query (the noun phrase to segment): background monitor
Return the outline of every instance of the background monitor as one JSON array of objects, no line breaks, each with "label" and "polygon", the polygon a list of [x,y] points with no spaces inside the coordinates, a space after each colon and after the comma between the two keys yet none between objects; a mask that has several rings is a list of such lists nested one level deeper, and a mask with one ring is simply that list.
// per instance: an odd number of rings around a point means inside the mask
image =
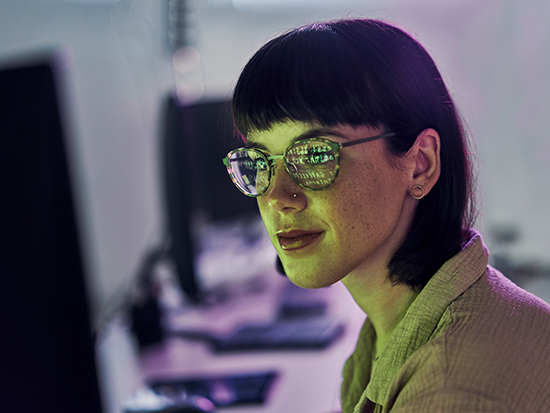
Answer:
[{"label": "background monitor", "polygon": [[235,136],[229,102],[223,101],[202,102],[190,105],[182,105],[175,96],[170,96],[167,100],[165,110],[165,127],[163,145],[163,156],[167,225],[170,236],[170,252],[176,267],[177,276],[182,288],[191,299],[199,301],[204,297],[205,291],[201,290],[201,280],[197,273],[197,240],[194,226],[199,216],[209,222],[225,222],[245,217],[259,217],[256,200],[245,196],[233,185],[222,162],[229,151],[243,145],[242,141]]},{"label": "background monitor", "polygon": [[7,412],[101,413],[101,404],[81,252],[67,156],[67,148],[62,126],[57,81],[62,74],[51,70],[57,66],[56,58],[49,56],[36,57],[22,65],[0,68],[0,242],[0,410]]}]

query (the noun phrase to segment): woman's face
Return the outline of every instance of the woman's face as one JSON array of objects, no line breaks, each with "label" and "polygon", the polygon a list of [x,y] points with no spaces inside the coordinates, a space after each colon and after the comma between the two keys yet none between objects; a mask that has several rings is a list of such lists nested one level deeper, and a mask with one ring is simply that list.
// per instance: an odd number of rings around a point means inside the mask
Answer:
[{"label": "woman's face", "polygon": [[[382,139],[345,148],[340,151],[340,168],[338,176],[332,185],[320,192],[302,188],[289,176],[281,160],[277,160],[276,171],[266,192],[257,198],[260,211],[268,232],[288,276],[295,284],[307,288],[318,288],[330,285],[345,278],[348,274],[385,273],[390,258],[404,238],[412,218],[415,204],[409,194],[413,166],[407,157],[397,158],[390,154]],[[266,131],[252,133],[247,139],[247,145],[260,148],[273,155],[283,154],[289,145],[300,138],[302,134],[318,127],[310,124],[289,121],[275,125]],[[328,129],[323,135],[328,139],[341,143],[377,135],[382,131],[366,127],[340,126]]]}]

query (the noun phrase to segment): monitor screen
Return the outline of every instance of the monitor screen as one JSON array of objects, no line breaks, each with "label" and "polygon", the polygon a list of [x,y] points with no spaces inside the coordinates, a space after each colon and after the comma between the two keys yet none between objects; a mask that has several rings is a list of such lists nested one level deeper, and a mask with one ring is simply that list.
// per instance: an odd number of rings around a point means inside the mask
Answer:
[{"label": "monitor screen", "polygon": [[77,224],[59,103],[58,84],[59,76],[54,55],[43,56],[37,56],[20,64],[0,67],[0,191],[2,198],[0,205],[0,387],[0,410],[10,412],[101,413],[101,404],[85,283]]},{"label": "monitor screen", "polygon": [[234,133],[229,101],[212,101],[186,105],[181,104],[176,97],[169,96],[165,109],[165,127],[163,143],[163,156],[167,227],[170,237],[170,252],[176,267],[177,277],[187,296],[196,301],[202,301],[214,285],[251,277],[267,264],[273,269],[275,263],[274,251],[268,240],[259,213],[256,200],[243,195],[232,183],[222,162],[229,151],[245,144]]}]

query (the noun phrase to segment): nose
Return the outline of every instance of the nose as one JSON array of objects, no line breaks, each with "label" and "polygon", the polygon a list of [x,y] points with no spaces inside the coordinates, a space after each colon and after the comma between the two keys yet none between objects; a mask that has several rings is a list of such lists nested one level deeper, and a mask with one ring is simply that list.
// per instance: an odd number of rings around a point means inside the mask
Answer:
[{"label": "nose", "polygon": [[292,179],[285,167],[282,159],[279,159],[274,166],[270,184],[268,190],[261,198],[265,199],[270,208],[286,215],[291,213],[300,211],[306,208],[307,204],[307,197],[302,187]]}]

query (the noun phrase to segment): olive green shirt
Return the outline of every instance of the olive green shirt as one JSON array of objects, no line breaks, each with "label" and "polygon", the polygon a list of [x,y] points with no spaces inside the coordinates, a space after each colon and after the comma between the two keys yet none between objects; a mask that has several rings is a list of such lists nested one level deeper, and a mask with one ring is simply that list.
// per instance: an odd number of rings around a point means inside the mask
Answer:
[{"label": "olive green shirt", "polygon": [[355,351],[346,363],[343,374],[342,395],[343,413],[384,412],[400,413],[461,412],[518,412],[525,413],[550,412],[550,306],[538,298],[518,287],[488,264],[488,254],[478,233],[473,232],[473,236],[461,252],[445,263],[422,290],[392,334],[377,360],[372,360],[372,350],[375,340],[375,332],[368,318],[361,331]]}]

